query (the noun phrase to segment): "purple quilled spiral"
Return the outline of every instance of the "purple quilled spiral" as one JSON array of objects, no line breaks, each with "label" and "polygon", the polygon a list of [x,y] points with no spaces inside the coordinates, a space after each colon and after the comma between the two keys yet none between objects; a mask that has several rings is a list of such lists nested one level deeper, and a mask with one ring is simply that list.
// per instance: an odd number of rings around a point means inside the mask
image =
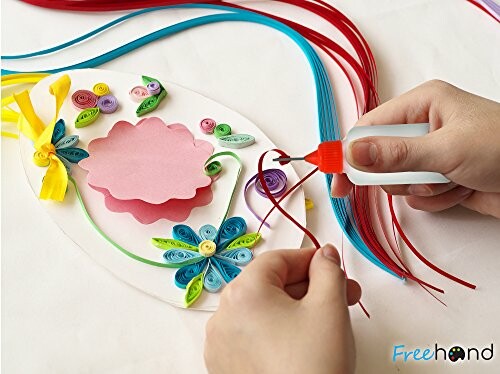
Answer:
[{"label": "purple quilled spiral", "polygon": [[[265,181],[267,186],[271,192],[273,196],[277,198],[282,196],[285,192],[287,188],[287,179],[286,175],[282,170],[278,169],[268,169],[263,171]],[[267,197],[265,192],[263,189],[259,179],[257,178],[255,181],[255,188],[257,192],[263,197]]]},{"label": "purple quilled spiral", "polygon": [[149,83],[148,83],[146,87],[151,96],[152,95],[156,95],[160,93],[161,89],[159,82],[153,81]]},{"label": "purple quilled spiral", "polygon": [[108,114],[112,113],[116,111],[118,107],[118,101],[116,97],[110,94],[99,97],[97,104],[101,112]]}]

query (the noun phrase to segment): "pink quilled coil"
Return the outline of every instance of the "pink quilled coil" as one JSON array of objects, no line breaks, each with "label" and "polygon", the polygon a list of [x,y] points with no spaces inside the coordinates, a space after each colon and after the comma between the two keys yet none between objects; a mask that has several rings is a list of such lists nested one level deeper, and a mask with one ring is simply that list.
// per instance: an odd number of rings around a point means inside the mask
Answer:
[{"label": "pink quilled coil", "polygon": [[215,120],[208,118],[204,119],[200,122],[200,127],[203,133],[208,134],[213,134],[216,124]]},{"label": "pink quilled coil", "polygon": [[137,102],[141,102],[146,98],[150,96],[149,92],[146,87],[142,86],[136,86],[130,90],[129,94],[132,99],[133,100]]}]

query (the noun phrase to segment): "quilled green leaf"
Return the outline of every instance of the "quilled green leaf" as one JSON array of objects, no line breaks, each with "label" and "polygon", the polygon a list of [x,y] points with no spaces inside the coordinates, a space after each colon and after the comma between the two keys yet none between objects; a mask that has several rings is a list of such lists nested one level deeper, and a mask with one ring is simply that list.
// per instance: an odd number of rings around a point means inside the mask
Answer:
[{"label": "quilled green leaf", "polygon": [[89,156],[88,152],[82,149],[69,147],[69,148],[56,149],[56,154],[62,156],[66,159],[72,163],[77,163],[83,159],[89,157]]},{"label": "quilled green leaf", "polygon": [[198,251],[198,248],[189,244],[185,243],[184,242],[172,239],[156,238],[152,238],[152,244],[157,247],[165,250],[181,248],[196,251]]},{"label": "quilled green leaf", "polygon": [[139,106],[136,111],[136,116],[140,117],[155,110],[159,105],[162,99],[166,97],[167,96],[167,92],[163,89],[158,95],[150,96],[143,100]]},{"label": "quilled green leaf", "polygon": [[242,236],[238,238],[231,242],[227,249],[228,250],[239,248],[252,248],[258,243],[261,238],[261,234],[259,233],[251,233]]},{"label": "quilled green leaf", "polygon": [[100,113],[100,109],[97,107],[95,108],[89,108],[85,109],[80,113],[75,121],[75,127],[78,128],[82,128],[87,126],[91,124],[98,118]]},{"label": "quilled green leaf", "polygon": [[186,288],[185,301],[186,308],[187,307],[189,307],[198,299],[202,292],[203,288],[203,273],[201,273],[198,275],[189,282]]},{"label": "quilled green leaf", "polygon": [[152,111],[158,107],[159,103],[159,99],[157,95],[153,96],[148,97],[142,101],[138,108],[137,107],[136,113],[138,117],[142,116]]},{"label": "quilled green leaf", "polygon": [[239,149],[247,147],[255,143],[255,139],[252,135],[242,134],[236,134],[232,135],[228,135],[219,137],[218,140],[219,145],[226,148]]},{"label": "quilled green leaf", "polygon": [[153,81],[157,81],[159,80],[143,75],[142,78],[144,85],[148,85],[147,84]]}]

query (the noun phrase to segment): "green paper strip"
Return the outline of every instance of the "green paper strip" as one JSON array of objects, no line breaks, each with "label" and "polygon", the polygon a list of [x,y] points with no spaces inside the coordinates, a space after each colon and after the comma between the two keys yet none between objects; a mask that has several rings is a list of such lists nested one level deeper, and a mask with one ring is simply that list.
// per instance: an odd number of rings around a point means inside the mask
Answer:
[{"label": "green paper strip", "polygon": [[189,307],[198,299],[202,292],[203,288],[203,272],[200,273],[200,274],[195,277],[190,281],[186,287],[185,302],[185,307]]},{"label": "green paper strip", "polygon": [[[83,212],[93,228],[107,241],[117,249],[129,257],[140,262],[153,266],[165,268],[179,268],[173,264],[162,263],[150,260],[137,255],[129,251],[118,244],[99,228],[90,215],[86,207],[75,180],[68,174],[68,180],[73,184],[78,201]],[[232,203],[238,182],[243,166],[240,158],[235,153],[228,151],[220,152],[211,156],[205,163],[205,169],[216,158],[224,156],[228,156],[234,158],[238,163],[239,167],[236,179],[222,222],[226,220],[230,208]],[[153,242],[154,245],[158,244],[160,239],[156,237],[156,244]],[[162,245],[167,245],[165,241]],[[185,246],[180,248],[186,248]],[[192,302],[196,300],[195,298]]]},{"label": "green paper strip", "polygon": [[222,220],[221,223],[225,221],[228,215],[235,193],[238,183],[239,178],[243,167],[242,162],[238,155],[233,152],[229,151],[224,151],[212,155],[205,163],[205,170],[206,174],[211,164],[214,164],[213,160],[222,156],[228,156],[233,158],[237,161],[239,166],[237,175],[236,180],[231,193],[229,202]]},{"label": "green paper strip", "polygon": [[88,108],[83,110],[78,116],[75,121],[75,127],[78,128],[82,128],[87,126],[93,123],[98,118],[100,113],[100,109],[97,107],[95,108]]},{"label": "green paper strip", "polygon": [[106,240],[112,245],[119,250],[124,254],[133,259],[146,264],[158,267],[167,268],[179,268],[173,264],[162,263],[150,260],[139,256],[127,250],[114,241],[101,230],[93,220],[87,210],[80,192],[78,188],[75,180],[70,176],[68,176],[68,180],[72,183],[75,189],[76,195],[81,207],[84,214],[94,229]]}]

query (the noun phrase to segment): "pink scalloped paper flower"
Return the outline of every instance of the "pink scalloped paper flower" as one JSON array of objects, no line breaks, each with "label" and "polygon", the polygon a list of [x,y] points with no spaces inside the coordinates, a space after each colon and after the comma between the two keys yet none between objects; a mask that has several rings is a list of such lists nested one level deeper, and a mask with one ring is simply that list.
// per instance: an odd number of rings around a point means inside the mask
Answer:
[{"label": "pink scalloped paper flower", "polygon": [[152,117],[139,121],[135,126],[125,121],[120,121],[115,124],[106,137],[92,140],[89,144],[88,149],[90,156],[79,163],[82,168],[88,171],[87,182],[91,186],[107,190],[110,196],[118,200],[141,200],[146,203],[153,204],[162,204],[172,199],[185,200],[192,199],[196,196],[197,190],[211,185],[211,177],[204,175],[204,164],[213,152],[213,145],[206,141],[195,139],[192,133],[184,125],[178,124],[166,125],[160,118]]},{"label": "pink scalloped paper flower", "polygon": [[173,199],[161,204],[150,204],[140,200],[119,200],[110,195],[109,191],[103,188],[99,188],[91,185],[90,187],[103,194],[105,199],[105,204],[108,210],[118,213],[130,213],[139,222],[143,224],[150,224],[162,219],[166,219],[175,222],[182,222],[187,219],[194,208],[207,205],[212,201],[213,195],[211,186],[200,188],[194,198],[185,200]]}]

